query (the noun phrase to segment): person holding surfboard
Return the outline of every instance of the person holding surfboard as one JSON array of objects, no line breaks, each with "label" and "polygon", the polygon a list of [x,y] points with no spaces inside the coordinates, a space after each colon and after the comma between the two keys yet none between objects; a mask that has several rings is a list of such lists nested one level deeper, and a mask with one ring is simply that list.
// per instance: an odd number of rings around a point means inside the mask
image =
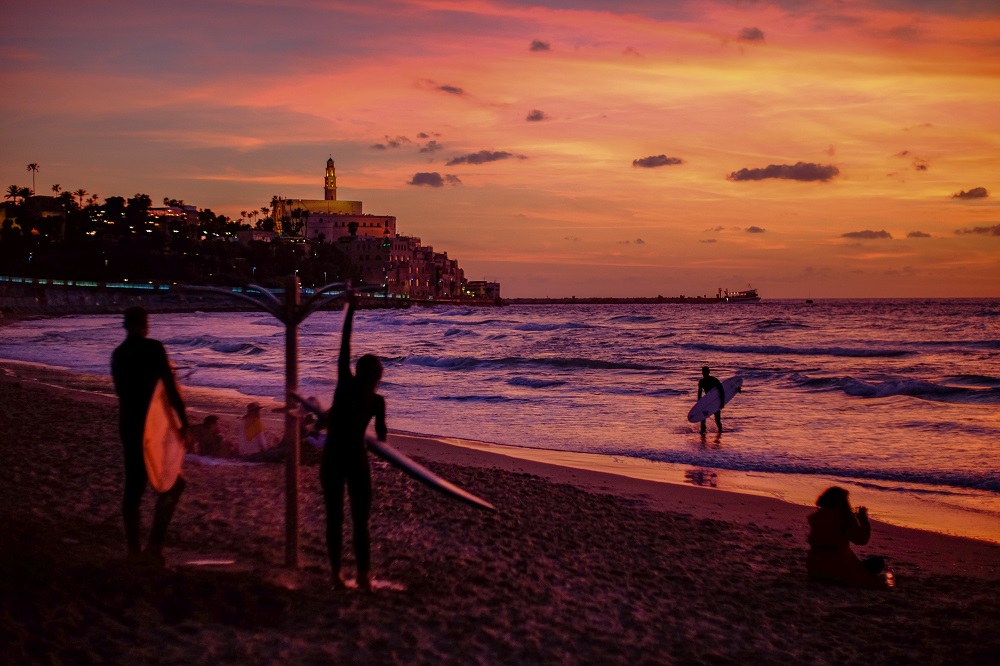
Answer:
[{"label": "person holding surfboard", "polygon": [[[698,387],[698,400],[702,397],[703,393],[707,395],[712,390],[717,390],[720,397],[720,405],[719,410],[713,413],[719,434],[722,432],[721,415],[722,406],[726,403],[725,392],[722,382],[711,375],[709,366],[702,366],[702,373],[703,377],[699,380]],[[707,419],[701,421],[700,430],[703,435],[707,430],[706,423]]]},{"label": "person holding surfboard", "polygon": [[341,570],[344,491],[346,485],[351,507],[354,547],[357,565],[357,585],[362,590],[371,590],[369,519],[372,495],[370,471],[364,433],[374,417],[376,435],[381,442],[386,441],[385,399],[376,392],[384,368],[376,355],[366,354],[357,361],[356,372],[352,373],[350,363],[350,341],[354,314],[357,308],[357,295],[351,290],[347,294],[348,305],[344,323],[338,365],[338,380],[331,407],[326,416],[328,432],[320,467],[320,473],[327,517],[326,533],[328,552],[335,589],[340,590],[347,588]]},{"label": "person holding surfboard", "polygon": [[[162,382],[167,398],[180,420],[182,434],[186,432],[189,424],[185,406],[177,387],[172,369],[162,342],[148,337],[148,316],[144,307],[129,307],[124,314],[124,326],[128,336],[113,352],[111,362],[112,376],[120,407],[119,430],[123,446],[125,474],[124,494],[122,507],[128,554],[130,558],[140,558],[143,554],[140,548],[141,501],[149,481],[144,455],[144,436],[147,414],[158,383]],[[186,484],[182,476],[178,476],[172,486],[158,495],[149,539],[145,554],[156,563],[163,564],[162,552],[167,529],[175,508]]]}]

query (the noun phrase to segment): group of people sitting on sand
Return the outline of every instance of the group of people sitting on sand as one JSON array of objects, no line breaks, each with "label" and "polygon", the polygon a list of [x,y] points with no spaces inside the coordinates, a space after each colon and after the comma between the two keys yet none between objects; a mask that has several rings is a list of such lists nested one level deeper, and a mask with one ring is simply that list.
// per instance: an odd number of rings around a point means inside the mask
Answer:
[{"label": "group of people sitting on sand", "polygon": [[[250,462],[281,462],[285,460],[285,441],[266,429],[262,419],[262,406],[257,402],[251,402],[246,407],[246,412],[239,420],[235,445],[221,433],[219,417],[213,414],[206,416],[202,423],[192,425],[187,429],[190,445],[190,452],[199,455],[217,458],[238,459]],[[300,440],[301,460],[307,464],[318,464],[324,440],[314,432],[316,418],[308,413],[303,419]]]}]

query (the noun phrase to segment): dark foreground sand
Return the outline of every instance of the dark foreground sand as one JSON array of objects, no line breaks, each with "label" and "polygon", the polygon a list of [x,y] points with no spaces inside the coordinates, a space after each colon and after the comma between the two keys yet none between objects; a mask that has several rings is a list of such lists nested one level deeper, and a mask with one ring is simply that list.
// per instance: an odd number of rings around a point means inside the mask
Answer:
[{"label": "dark foreground sand", "polygon": [[[741,663],[1000,664],[1000,548],[986,543],[879,525],[868,551],[888,554],[895,559],[898,587],[890,591],[859,591],[810,585],[804,577],[804,507],[690,487],[668,486],[570,470],[402,436],[395,441],[437,471],[502,508],[497,516],[442,499],[381,462],[374,462],[373,556],[376,578],[387,584],[373,593],[331,591],[322,535],[324,520],[315,466],[302,469],[302,568],[284,570],[284,468],[279,465],[210,465],[189,459],[184,470],[189,483],[168,538],[170,570],[150,570],[125,563],[119,508],[122,477],[114,400],[108,397],[108,381],[4,363],[0,376],[0,663],[255,664]],[[239,399],[190,391],[189,402],[198,410],[234,415],[243,409]],[[235,558],[231,567],[193,567],[182,564],[197,557]],[[152,494],[143,507],[148,528]]]}]

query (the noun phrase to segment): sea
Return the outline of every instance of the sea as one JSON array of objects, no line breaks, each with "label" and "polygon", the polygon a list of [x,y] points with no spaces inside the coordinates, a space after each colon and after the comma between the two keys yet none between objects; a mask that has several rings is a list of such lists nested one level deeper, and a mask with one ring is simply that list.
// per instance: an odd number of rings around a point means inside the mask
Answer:
[{"label": "sea", "polygon": [[[389,429],[503,446],[515,454],[543,450],[576,453],[575,461],[612,460],[627,474],[636,469],[666,481],[776,497],[808,506],[830,484],[847,487],[855,504],[866,504],[875,519],[1000,543],[1000,299],[766,300],[756,303],[709,304],[516,305],[501,307],[444,306],[360,311],[356,315],[352,354],[378,354],[386,368],[380,391],[387,399]],[[285,326],[266,312],[159,314],[152,316],[150,335],[163,341],[184,385],[240,391],[248,397],[282,399],[285,379]],[[123,337],[120,316],[86,315],[24,321],[0,330],[0,358],[44,364],[82,373],[108,374],[110,353]],[[319,311],[299,325],[299,384],[302,392],[328,404],[334,390],[343,316],[341,311]],[[723,433],[710,420],[706,437],[685,417],[697,396],[697,383],[706,364],[715,377],[743,376],[743,390],[723,410]]]}]

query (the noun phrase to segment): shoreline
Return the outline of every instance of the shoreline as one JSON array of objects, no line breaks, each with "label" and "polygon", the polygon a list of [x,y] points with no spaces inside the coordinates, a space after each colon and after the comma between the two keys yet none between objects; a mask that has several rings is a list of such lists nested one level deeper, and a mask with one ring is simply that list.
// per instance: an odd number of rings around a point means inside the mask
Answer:
[{"label": "shoreline", "polygon": [[[819,476],[798,478],[794,489],[789,489],[790,474],[765,475],[725,470],[701,470],[706,474],[715,474],[735,485],[742,482],[740,489],[712,487],[705,478],[689,478],[692,471],[685,466],[617,456],[502,445],[429,434],[389,430],[389,443],[408,455],[454,464],[536,475],[561,484],[575,485],[585,490],[616,495],[663,510],[681,510],[699,518],[731,520],[752,516],[752,523],[791,532],[804,544],[807,531],[806,516],[814,510],[813,501],[823,488],[837,484],[852,490],[852,503],[856,506],[866,502],[865,489],[845,480]],[[930,569],[940,573],[957,570],[1000,579],[1000,541],[958,534],[913,525],[897,524],[879,519],[880,507],[872,502],[870,512],[875,530],[900,543],[907,558],[922,554],[918,546],[929,539],[941,543],[928,553]],[[220,416],[224,436],[235,442],[235,427],[247,401],[262,402],[265,408],[263,419],[271,432],[280,433],[284,425],[283,405],[272,399],[217,388],[183,387],[193,424],[211,413]],[[41,364],[0,359],[0,380],[29,381],[56,391],[75,393],[82,398],[115,407],[117,403],[109,377],[82,374]],[[770,476],[769,482],[748,483]],[[219,461],[224,466],[233,462]]]},{"label": "shoreline", "polygon": [[[238,663],[369,664],[477,663],[486,664],[596,663],[627,664],[810,663],[816,664],[993,663],[1000,652],[1000,546],[875,522],[871,544],[854,549],[859,555],[884,554],[894,566],[897,584],[892,590],[857,590],[809,583],[805,574],[807,508],[769,497],[652,481],[505,455],[492,446],[461,447],[450,441],[393,432],[391,442],[440,475],[499,507],[493,514],[443,498],[373,457],[372,547],[375,592],[333,592],[324,541],[325,519],[317,466],[300,468],[300,566],[285,568],[285,465],[218,462],[190,456],[183,467],[187,485],[168,533],[165,570],[127,563],[121,525],[122,468],[116,404],[107,378],[3,362],[0,366],[0,518],[6,528],[0,543],[0,631],[9,663],[111,663],[202,664]],[[245,405],[239,396],[191,388],[184,394],[193,413],[238,414]],[[349,578],[355,567],[348,526],[344,564]],[[153,496],[146,494],[142,521],[148,530]]]},{"label": "shoreline", "polygon": [[[971,539],[1000,548],[1000,524],[984,521],[974,510],[946,505],[938,498],[910,497],[893,490],[881,490],[873,482],[820,475],[802,475],[744,471],[721,468],[694,468],[689,465],[652,461],[639,458],[516,446],[457,438],[439,434],[390,430],[390,441],[432,441],[494,457],[498,456],[562,468],[572,477],[577,471],[604,473],[630,479],[723,493],[761,497],[812,511],[815,499],[824,488],[835,485],[846,488],[851,494],[853,506],[868,505],[874,522],[899,528],[921,530],[947,537]],[[272,398],[246,394],[237,390],[184,386],[193,423],[211,413],[221,417],[223,434],[231,441],[236,441],[235,428],[247,402],[256,401],[265,405],[264,420],[271,432],[280,435],[284,427],[283,405]],[[0,358],[0,373],[10,374],[17,367],[23,367],[33,380],[58,389],[94,394],[115,403],[110,377],[83,374],[49,365]],[[893,487],[898,488],[903,484],[894,482]]]}]

